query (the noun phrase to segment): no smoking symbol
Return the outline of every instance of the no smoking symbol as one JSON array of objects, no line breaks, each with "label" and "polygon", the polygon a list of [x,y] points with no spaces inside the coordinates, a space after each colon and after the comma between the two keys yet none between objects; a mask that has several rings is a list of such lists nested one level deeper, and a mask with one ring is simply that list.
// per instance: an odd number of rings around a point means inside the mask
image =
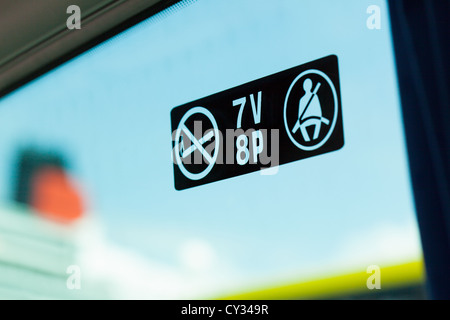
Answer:
[{"label": "no smoking symbol", "polygon": [[[203,107],[194,107],[184,114],[180,121],[175,134],[175,145],[174,149],[176,164],[185,177],[191,180],[199,180],[205,177],[212,169],[217,159],[219,151],[220,143],[218,126],[214,117],[210,111]],[[185,123],[193,117],[194,118],[204,115],[212,124],[212,129],[207,131],[201,138],[197,139],[195,136],[187,126]],[[196,150],[198,150],[207,164],[206,168],[200,172],[192,172],[187,169],[183,160],[184,159],[192,154]],[[205,143],[215,137],[215,143],[214,150],[210,154],[204,147]],[[183,135],[193,143],[188,148],[184,148]]]}]

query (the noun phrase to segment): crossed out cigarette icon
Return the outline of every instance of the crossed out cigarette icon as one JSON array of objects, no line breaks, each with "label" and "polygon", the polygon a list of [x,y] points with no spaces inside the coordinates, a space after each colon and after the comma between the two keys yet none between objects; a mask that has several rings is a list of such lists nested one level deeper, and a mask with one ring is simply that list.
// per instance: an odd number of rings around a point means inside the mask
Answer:
[{"label": "crossed out cigarette icon", "polygon": [[[191,109],[181,118],[175,136],[175,145],[174,152],[177,164],[181,172],[190,180],[199,180],[205,177],[212,169],[216,162],[220,145],[219,132],[216,120],[210,111],[203,107],[198,106]],[[204,136],[198,139],[191,132],[186,125],[186,121],[192,116],[197,114],[202,114],[208,118],[212,125],[212,131],[208,131]],[[204,170],[198,173],[193,173],[186,169],[182,159],[194,152],[195,150],[199,151],[208,164]],[[203,146],[205,142],[210,140],[213,137],[215,137],[215,146],[211,155]],[[191,146],[185,149],[184,148],[183,137],[182,133],[192,142]]]}]

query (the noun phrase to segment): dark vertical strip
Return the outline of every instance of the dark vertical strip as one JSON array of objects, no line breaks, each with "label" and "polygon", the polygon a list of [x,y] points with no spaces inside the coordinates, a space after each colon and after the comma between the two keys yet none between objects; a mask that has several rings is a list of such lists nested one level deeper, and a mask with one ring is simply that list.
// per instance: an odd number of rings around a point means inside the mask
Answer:
[{"label": "dark vertical strip", "polygon": [[423,248],[428,284],[429,297],[433,299],[450,299],[450,151],[449,139],[450,127],[448,98],[449,70],[448,65],[449,40],[446,36],[449,29],[449,1],[433,0],[389,0],[391,23],[395,52],[409,160],[417,214]]}]

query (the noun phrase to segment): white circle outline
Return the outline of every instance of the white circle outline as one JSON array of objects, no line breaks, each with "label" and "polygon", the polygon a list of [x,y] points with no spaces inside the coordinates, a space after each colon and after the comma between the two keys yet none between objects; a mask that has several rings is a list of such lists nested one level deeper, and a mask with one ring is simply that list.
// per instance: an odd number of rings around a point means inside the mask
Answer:
[{"label": "white circle outline", "polygon": [[[338,103],[336,91],[334,86],[332,82],[326,74],[319,70],[314,69],[310,69],[302,72],[294,79],[289,88],[285,98],[283,115],[284,117],[285,128],[288,135],[291,141],[299,148],[306,151],[312,151],[317,149],[321,147],[329,138],[333,132],[335,125],[337,121],[338,111]],[[296,141],[291,134],[290,130],[288,127],[286,112],[287,108],[287,104],[288,98],[292,89],[295,84],[299,79],[308,74],[316,74],[320,76],[325,79],[328,83],[332,90],[334,101],[334,113],[333,120],[328,133],[321,141],[321,142],[315,145],[311,146],[305,146]]]},{"label": "white circle outline", "polygon": [[[187,112],[184,115],[181,119],[178,126],[175,137],[175,155],[178,166],[180,170],[188,179],[193,180],[199,180],[205,177],[212,169],[217,159],[220,142],[219,132],[217,123],[214,117],[210,111],[203,107],[198,106],[191,109]],[[212,122],[214,134],[216,138],[215,140],[215,144],[216,142],[214,155],[212,156],[213,162],[209,163],[206,169],[199,173],[192,173],[187,170],[184,166],[181,160],[179,153],[179,141],[182,129],[180,128],[186,121],[189,117],[197,113],[202,113]]]}]

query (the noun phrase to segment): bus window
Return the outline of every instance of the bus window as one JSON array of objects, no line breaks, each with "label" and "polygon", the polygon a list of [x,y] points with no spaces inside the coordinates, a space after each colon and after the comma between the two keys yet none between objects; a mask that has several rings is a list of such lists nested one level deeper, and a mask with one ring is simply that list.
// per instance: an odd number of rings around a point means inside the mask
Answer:
[{"label": "bus window", "polygon": [[[387,4],[383,1],[268,1],[248,0],[210,1],[181,1],[53,70],[0,100],[0,210],[0,271],[18,265],[9,281],[0,273],[0,296],[30,292],[39,296],[75,296],[80,273],[86,297],[130,298],[316,298],[339,297],[423,297],[422,255],[411,188]],[[278,157],[271,168],[249,167],[252,160],[262,156],[267,141],[278,146]],[[214,150],[228,130],[255,128],[255,132],[243,137],[224,137],[234,149]],[[199,166],[180,166],[181,158],[201,159]],[[45,271],[35,278],[28,274],[29,268]],[[206,131],[194,132],[196,118]],[[225,152],[219,164],[214,152]],[[247,148],[236,158],[236,148]],[[279,137],[271,136],[276,128]]]}]

